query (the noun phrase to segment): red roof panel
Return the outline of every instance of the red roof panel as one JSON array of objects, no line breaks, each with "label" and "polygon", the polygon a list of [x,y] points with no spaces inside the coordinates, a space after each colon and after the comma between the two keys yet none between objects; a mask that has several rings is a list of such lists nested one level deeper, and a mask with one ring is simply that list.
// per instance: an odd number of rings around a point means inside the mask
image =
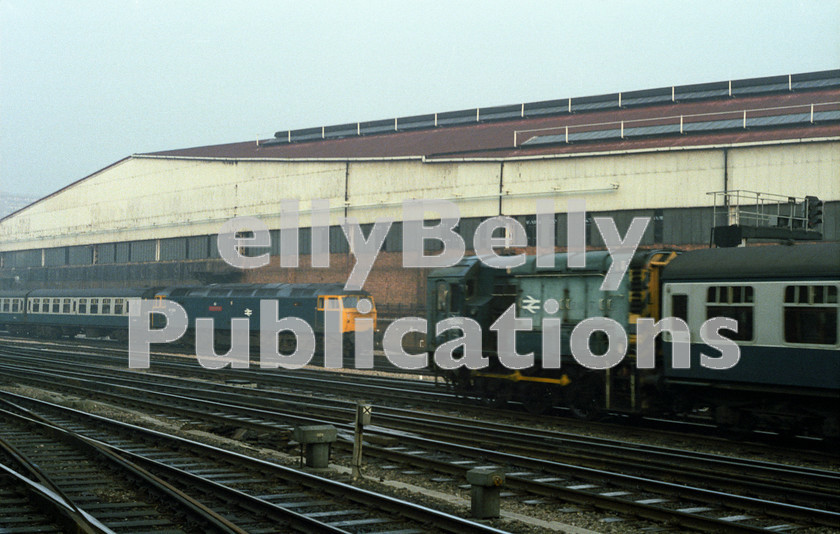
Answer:
[{"label": "red roof panel", "polygon": [[800,123],[757,129],[742,129],[681,135],[665,135],[630,139],[530,147],[513,146],[515,136],[518,145],[535,135],[560,135],[567,126],[578,131],[618,128],[622,120],[625,128],[632,126],[651,126],[678,122],[682,115],[684,122],[735,119],[743,116],[745,109],[750,117],[808,113],[812,104],[819,110],[840,111],[840,88],[803,92],[785,92],[765,95],[629,108],[558,115],[546,117],[486,122],[389,133],[290,143],[273,140],[237,143],[155,152],[146,155],[197,158],[267,159],[348,159],[418,157],[438,158],[453,157],[489,157],[493,158],[597,152],[601,151],[647,149],[662,147],[684,147],[834,136],[840,135],[840,123],[804,125]]}]

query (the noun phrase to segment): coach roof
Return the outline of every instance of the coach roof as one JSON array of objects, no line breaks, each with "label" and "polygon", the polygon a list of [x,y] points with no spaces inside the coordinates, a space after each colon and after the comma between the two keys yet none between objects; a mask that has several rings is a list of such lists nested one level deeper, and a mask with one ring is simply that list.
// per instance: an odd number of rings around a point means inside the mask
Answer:
[{"label": "coach roof", "polygon": [[840,242],[819,244],[781,245],[702,249],[681,254],[666,267],[662,277],[663,281],[694,280],[726,280],[731,281],[773,279],[816,279],[831,278],[840,279]]}]

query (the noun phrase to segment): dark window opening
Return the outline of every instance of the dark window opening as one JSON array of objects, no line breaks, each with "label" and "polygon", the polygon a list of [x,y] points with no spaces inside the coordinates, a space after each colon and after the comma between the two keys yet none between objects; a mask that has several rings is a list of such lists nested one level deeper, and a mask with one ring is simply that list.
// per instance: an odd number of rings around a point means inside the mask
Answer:
[{"label": "dark window opening", "polygon": [[676,294],[672,296],[672,316],[680,319],[688,323],[688,295],[684,294]]},{"label": "dark window opening", "polygon": [[748,341],[753,339],[754,319],[753,307],[749,306],[707,306],[707,319],[718,317],[727,317],[736,320],[738,325],[738,332],[727,331],[726,337],[738,341]]},{"label": "dark window opening", "polygon": [[654,243],[664,243],[664,211],[661,209],[654,210],[653,223]]},{"label": "dark window opening", "polygon": [[792,343],[832,345],[837,344],[837,320],[838,312],[837,308],[821,307],[786,307],[784,313],[784,320],[785,342]]}]

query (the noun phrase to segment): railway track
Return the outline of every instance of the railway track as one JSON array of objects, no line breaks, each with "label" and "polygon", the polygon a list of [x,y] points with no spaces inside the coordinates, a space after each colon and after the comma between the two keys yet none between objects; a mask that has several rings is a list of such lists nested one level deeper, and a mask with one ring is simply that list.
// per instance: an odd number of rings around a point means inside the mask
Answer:
[{"label": "railway track", "polygon": [[[263,370],[235,369],[209,370],[197,365],[193,358],[181,355],[155,354],[152,361],[151,371],[218,382],[228,380],[251,384],[262,389],[278,389],[288,391],[309,392],[323,398],[362,398],[380,403],[424,410],[432,409],[484,418],[490,409],[497,419],[537,426],[549,425],[587,433],[594,429],[602,429],[614,435],[618,434],[631,441],[648,442],[653,433],[674,442],[695,446],[699,444],[717,449],[732,448],[734,444],[748,444],[751,451],[757,454],[773,456],[780,451],[789,451],[803,457],[812,456],[816,464],[837,457],[834,446],[822,440],[803,438],[790,438],[759,433],[748,436],[739,436],[734,442],[729,435],[721,435],[713,425],[703,421],[683,422],[650,419],[634,420],[632,424],[622,421],[615,422],[609,417],[604,421],[582,421],[569,417],[566,411],[558,409],[551,413],[537,416],[523,410],[491,408],[457,398],[429,377],[401,378],[309,369],[267,371]],[[79,364],[86,363],[98,367],[109,365],[124,370],[127,362],[125,351],[97,344],[49,342],[46,349],[33,349],[38,343],[11,337],[8,350],[15,350],[17,354],[38,354],[38,358],[48,358],[51,354],[63,359],[72,354]]]},{"label": "railway track", "polygon": [[[134,532],[142,530],[157,532],[193,532],[201,529],[218,532],[242,532],[210,509],[201,505],[123,457],[115,454],[113,450],[37,419],[0,409],[0,431],[4,437],[0,444],[5,452],[4,465],[17,467],[32,480],[39,482],[64,503],[83,529],[95,532]],[[255,521],[249,527],[260,527]]]},{"label": "railway track", "polygon": [[90,519],[80,514],[66,499],[33,480],[6,466],[11,460],[3,453],[0,457],[0,527],[6,532],[26,532],[53,533],[74,532],[89,533],[106,532],[104,526],[92,525]]},{"label": "railway track", "polygon": [[[461,478],[466,469],[487,461],[507,466],[509,486],[514,491],[625,513],[699,529],[748,531],[754,527],[790,528],[791,524],[775,522],[775,517],[807,524],[832,525],[838,518],[837,474],[791,468],[759,462],[746,462],[732,458],[695,455],[653,447],[631,447],[580,440],[545,431],[505,428],[501,425],[468,425],[461,421],[410,417],[403,411],[377,407],[377,423],[389,428],[376,430],[381,440],[399,441],[399,445],[367,446],[366,453],[386,461],[433,470]],[[62,371],[81,395],[110,395],[111,403],[131,396],[133,406],[157,413],[175,413],[202,421],[252,428],[265,433],[270,427],[276,431],[320,416],[323,422],[347,421],[350,407],[320,406],[320,412],[301,415],[301,402],[277,399],[277,392],[269,392],[173,378],[115,371],[122,379],[91,369],[75,375],[71,370]],[[793,505],[755,497],[741,497],[719,490],[686,487],[687,478],[694,483],[756,495],[784,495],[785,500],[802,503]],[[6,371],[23,379],[36,373],[6,367]],[[748,510],[751,514],[728,512],[719,504],[725,501],[731,510]],[[807,506],[809,502],[824,503],[826,510]],[[278,411],[291,405],[297,414]],[[493,450],[481,447],[481,443],[492,442]],[[443,432],[447,437],[446,442],[435,438]],[[648,475],[630,474],[634,469]],[[80,385],[90,379],[87,390]],[[565,456],[572,464],[558,461]],[[650,478],[654,472],[661,480]]]},{"label": "railway track", "polygon": [[[174,521],[169,524],[163,518],[155,516],[158,510],[141,501],[139,493],[123,486],[113,486],[103,482],[114,479],[116,484],[126,477],[142,478],[144,493],[152,488],[165,496],[158,503],[171,503],[178,515],[188,515],[186,532],[271,532],[292,530],[304,532],[501,532],[495,529],[403,501],[257,459],[196,442],[30,398],[2,393],[5,410],[0,410],[0,417],[14,447],[34,464],[46,465],[54,485],[67,495],[79,510],[117,532],[136,532],[141,529],[160,531],[182,531]],[[110,477],[103,471],[102,460],[119,465],[119,473]],[[116,507],[102,506],[103,496],[119,495]]]}]

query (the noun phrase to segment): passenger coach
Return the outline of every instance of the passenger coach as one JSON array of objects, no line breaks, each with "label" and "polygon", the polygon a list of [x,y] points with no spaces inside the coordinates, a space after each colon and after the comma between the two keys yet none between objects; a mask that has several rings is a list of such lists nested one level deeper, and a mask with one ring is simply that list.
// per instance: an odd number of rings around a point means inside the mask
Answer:
[{"label": "passenger coach", "polygon": [[[687,369],[672,368],[670,337],[665,333],[665,379],[678,396],[694,406],[705,405],[714,410],[714,419],[724,426],[750,428],[760,420],[788,428],[822,426],[816,433],[837,436],[840,382],[840,302],[840,244],[790,245],[706,249],[680,255],[665,270],[663,276],[663,315],[679,317],[690,327],[692,366]],[[724,331],[740,348],[740,360],[734,367],[724,370],[708,369],[698,364],[701,351],[712,354],[714,350],[698,342],[701,323],[712,317],[729,317],[738,321],[738,332]],[[786,425],[777,424],[787,418]]]},{"label": "passenger coach", "polygon": [[88,337],[101,337],[108,336],[118,340],[127,340],[127,319],[129,312],[129,299],[136,298],[144,299],[153,297],[155,291],[151,289],[76,289],[66,290],[44,289],[29,291],[27,299],[27,328],[29,333],[41,337],[54,338],[64,336],[72,337],[78,334],[84,334]]},{"label": "passenger coach", "polygon": [[26,312],[25,307],[28,290],[4,290],[0,292],[0,327],[7,329],[11,334],[20,335],[26,333]]}]

